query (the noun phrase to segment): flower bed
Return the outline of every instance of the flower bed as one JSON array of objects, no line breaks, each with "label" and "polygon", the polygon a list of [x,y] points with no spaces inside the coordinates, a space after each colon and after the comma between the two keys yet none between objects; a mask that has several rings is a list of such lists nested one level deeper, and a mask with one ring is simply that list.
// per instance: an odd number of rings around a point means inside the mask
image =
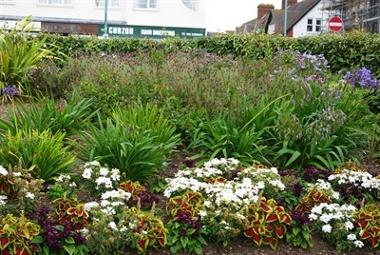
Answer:
[{"label": "flower bed", "polygon": [[[167,185],[162,194],[154,194],[138,182],[134,182],[124,179],[119,170],[106,168],[95,161],[84,164],[78,171],[78,175],[61,175],[47,186],[24,171],[13,171],[0,167],[1,210],[5,215],[0,223],[1,254],[71,254],[118,253],[132,249],[139,253],[166,248],[172,253],[185,252],[201,254],[208,243],[219,243],[225,247],[237,238],[244,237],[252,243],[252,250],[256,246],[267,246],[275,250],[280,239],[291,245],[308,249],[313,245],[312,234],[317,234],[342,252],[366,248],[375,249],[379,246],[380,210],[378,203],[380,187],[380,179],[357,169],[340,169],[323,179],[317,179],[313,184],[298,178],[303,190],[298,197],[289,189],[292,185],[289,176],[273,167],[269,168],[258,164],[247,167],[243,167],[238,160],[231,158],[209,160],[200,167],[189,168],[185,167],[167,180]],[[351,185],[360,189],[360,194],[353,192],[339,193],[336,189],[341,185]],[[313,169],[313,174],[321,170]]]}]

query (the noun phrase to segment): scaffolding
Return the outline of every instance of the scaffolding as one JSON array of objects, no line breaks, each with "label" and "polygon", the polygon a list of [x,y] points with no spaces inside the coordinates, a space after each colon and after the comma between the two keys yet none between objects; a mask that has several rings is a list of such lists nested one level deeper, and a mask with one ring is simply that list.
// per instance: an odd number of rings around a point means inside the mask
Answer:
[{"label": "scaffolding", "polygon": [[341,16],[344,21],[344,29],[349,31],[354,29],[371,32],[380,33],[380,0],[323,0],[323,9],[327,12],[329,17],[336,15]]}]

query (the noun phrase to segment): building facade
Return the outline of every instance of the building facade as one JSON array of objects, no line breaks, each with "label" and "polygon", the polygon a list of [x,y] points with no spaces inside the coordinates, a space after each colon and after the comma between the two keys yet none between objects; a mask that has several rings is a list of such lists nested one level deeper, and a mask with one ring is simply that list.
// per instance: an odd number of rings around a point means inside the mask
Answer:
[{"label": "building facade", "polygon": [[[202,0],[108,0],[108,35],[113,36],[136,37],[163,38],[172,36],[187,37],[197,37],[206,35],[205,12]],[[10,23],[31,15],[32,20],[41,31],[46,32],[52,32],[64,34],[89,34],[102,35],[104,32],[104,11],[105,4],[104,0],[0,0],[0,24]]]},{"label": "building facade", "polygon": [[355,29],[370,32],[376,33],[380,33],[380,0],[324,0],[324,8],[332,15],[338,15],[342,17],[344,21],[344,30],[349,31]]}]

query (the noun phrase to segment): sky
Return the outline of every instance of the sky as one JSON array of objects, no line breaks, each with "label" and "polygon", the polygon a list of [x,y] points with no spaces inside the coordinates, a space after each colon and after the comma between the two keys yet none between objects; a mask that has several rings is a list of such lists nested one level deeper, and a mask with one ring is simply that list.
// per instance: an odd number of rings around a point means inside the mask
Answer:
[{"label": "sky", "polygon": [[206,2],[205,3],[207,30],[211,32],[222,32],[226,30],[235,30],[236,27],[252,19],[256,18],[257,14],[257,5],[261,3],[270,4],[274,4],[276,8],[280,8],[282,0],[202,0]]}]

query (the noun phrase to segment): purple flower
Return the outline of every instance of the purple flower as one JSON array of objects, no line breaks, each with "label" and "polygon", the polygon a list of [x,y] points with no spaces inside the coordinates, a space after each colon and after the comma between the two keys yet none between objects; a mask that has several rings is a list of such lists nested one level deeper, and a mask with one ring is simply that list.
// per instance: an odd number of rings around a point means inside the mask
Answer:
[{"label": "purple flower", "polygon": [[357,69],[354,73],[350,72],[347,72],[343,77],[346,82],[351,85],[354,86],[365,88],[376,89],[378,86],[378,81],[374,76],[370,70],[364,67],[360,69]]},{"label": "purple flower", "polygon": [[12,96],[12,97],[20,95],[19,94],[19,90],[17,86],[13,85],[9,86],[5,86],[2,90],[2,94],[5,96]]}]

